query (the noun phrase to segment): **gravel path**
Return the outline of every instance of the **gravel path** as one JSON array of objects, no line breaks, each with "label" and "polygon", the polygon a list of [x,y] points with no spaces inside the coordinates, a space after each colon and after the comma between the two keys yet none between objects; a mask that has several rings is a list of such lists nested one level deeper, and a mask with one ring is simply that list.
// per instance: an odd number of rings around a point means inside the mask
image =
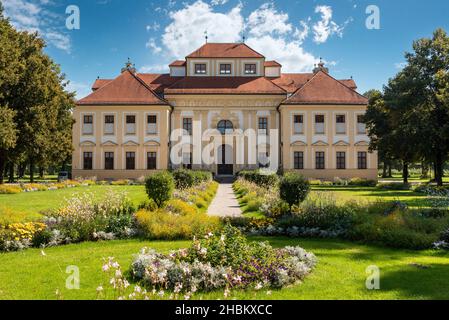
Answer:
[{"label": "gravel path", "polygon": [[240,206],[236,198],[232,188],[232,184],[220,184],[215,198],[214,199],[208,209],[208,213],[210,216],[231,217],[238,217],[243,215],[241,211]]}]

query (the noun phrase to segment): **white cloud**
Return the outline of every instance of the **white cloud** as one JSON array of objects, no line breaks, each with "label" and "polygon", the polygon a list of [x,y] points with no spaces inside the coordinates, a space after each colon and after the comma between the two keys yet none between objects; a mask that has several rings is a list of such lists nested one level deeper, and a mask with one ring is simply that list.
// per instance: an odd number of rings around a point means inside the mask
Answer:
[{"label": "white cloud", "polygon": [[158,54],[161,52],[162,52],[162,48],[156,44],[156,42],[154,38],[152,38],[147,42],[146,47],[151,49],[153,53]]},{"label": "white cloud", "polygon": [[407,66],[407,62],[398,62],[400,63],[395,63],[395,68],[398,69],[403,69]]},{"label": "white cloud", "polygon": [[343,31],[346,26],[352,19],[348,19],[343,25],[339,25],[332,20],[333,12],[331,7],[323,5],[324,6],[317,6],[315,9],[315,13],[321,14],[321,20],[317,22],[313,25],[314,41],[319,44],[326,42],[330,36],[335,35],[342,37]]},{"label": "white cloud", "polygon": [[74,81],[70,81],[67,86],[66,89],[67,91],[76,93],[76,99],[80,99],[87,96],[88,95],[93,91],[91,91],[91,87],[89,84],[85,83],[78,82]]},{"label": "white cloud", "polygon": [[242,3],[237,5],[227,12],[219,12],[218,9],[202,0],[186,5],[181,9],[172,11],[169,14],[171,21],[165,29],[161,39],[161,45],[151,42],[154,38],[149,39],[150,46],[164,47],[160,49],[167,55],[163,65],[148,65],[141,68],[140,72],[153,72],[166,71],[168,63],[175,59],[181,59],[201,46],[205,43],[205,31],[207,30],[209,42],[241,42],[242,32],[246,28],[248,45],[264,55],[269,59],[274,59],[283,64],[283,72],[304,72],[311,71],[319,59],[305,50],[302,45],[310,32],[310,18],[300,22],[296,28],[290,20],[287,13],[279,12],[272,3],[263,4],[246,18],[242,15]]},{"label": "white cloud", "polygon": [[43,6],[51,4],[51,1],[47,0],[2,0],[5,12],[5,15],[10,18],[11,23],[16,29],[32,32],[37,32],[51,45],[68,53],[70,53],[71,47],[71,38],[65,33],[60,31],[56,24],[64,25],[62,21],[63,17],[45,9]]},{"label": "white cloud", "polygon": [[160,28],[160,24],[156,22],[153,22],[153,24],[149,25],[146,26],[146,30],[149,31],[158,31]]},{"label": "white cloud", "polygon": [[199,0],[177,11],[170,12],[169,16],[172,21],[165,29],[165,32],[162,37],[162,42],[169,54],[173,57],[180,58],[185,56],[205,43],[205,31],[207,30],[208,37],[210,42],[235,42],[240,40],[240,35],[244,25],[241,13],[241,5],[238,5],[228,12],[224,13],[214,12],[212,7],[201,0]]},{"label": "white cloud", "polygon": [[138,71],[141,73],[164,73],[169,71],[168,65],[166,64],[156,64],[154,65],[146,65],[141,67]]},{"label": "white cloud", "polygon": [[286,34],[292,31],[293,29],[292,25],[288,22],[289,18],[288,14],[284,13],[279,13],[275,8],[273,3],[264,3],[260,8],[256,10],[251,13],[247,20],[247,27],[251,36],[260,37],[270,34]]},{"label": "white cloud", "polygon": [[224,5],[225,4],[229,1],[227,0],[212,0],[211,3],[212,6]]}]

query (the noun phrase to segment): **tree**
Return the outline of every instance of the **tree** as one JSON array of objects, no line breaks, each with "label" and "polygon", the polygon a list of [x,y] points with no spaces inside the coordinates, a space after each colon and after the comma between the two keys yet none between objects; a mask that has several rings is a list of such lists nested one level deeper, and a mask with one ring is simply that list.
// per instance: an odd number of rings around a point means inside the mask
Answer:
[{"label": "tree", "polygon": [[421,39],[413,43],[413,52],[405,55],[407,62],[406,67],[393,78],[389,82],[384,88],[383,93],[374,93],[370,100],[366,119],[372,140],[371,147],[380,151],[386,152],[394,158],[403,161],[403,170],[404,182],[407,182],[408,170],[408,165],[415,161],[424,161],[428,163],[434,162],[436,182],[440,187],[443,183],[443,166],[449,155],[449,38],[444,30],[439,29],[434,32],[432,39]]},{"label": "tree", "polygon": [[[72,151],[71,136],[73,122],[71,112],[74,106],[74,95],[65,91],[67,83],[59,68],[43,51],[45,43],[37,33],[18,32],[12,27],[7,19],[2,16],[2,9],[0,5],[0,105],[6,106],[15,112],[12,120],[16,128],[20,128],[15,146],[8,149],[0,149],[0,158],[8,160],[11,166],[22,161],[27,161],[30,167],[30,180],[33,181],[34,167],[37,165],[42,168],[67,161]],[[0,175],[3,175],[3,169]]]},{"label": "tree", "polygon": [[14,122],[14,119],[16,112],[6,107],[0,107],[0,184],[3,183],[3,173],[5,170],[6,156],[6,150],[12,149],[16,146],[17,136],[18,131]]}]

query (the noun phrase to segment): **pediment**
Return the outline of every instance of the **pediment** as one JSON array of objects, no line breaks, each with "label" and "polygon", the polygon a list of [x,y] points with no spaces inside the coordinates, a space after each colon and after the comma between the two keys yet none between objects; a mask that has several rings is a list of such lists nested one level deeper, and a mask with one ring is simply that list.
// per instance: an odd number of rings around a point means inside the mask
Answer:
[{"label": "pediment", "polygon": [[118,144],[112,141],[109,140],[104,142],[100,145],[105,146],[118,146]]},{"label": "pediment", "polygon": [[351,145],[347,142],[342,140],[340,140],[338,141],[332,145],[336,146],[347,146]]},{"label": "pediment", "polygon": [[90,141],[84,141],[80,143],[80,146],[83,147],[93,147],[97,145],[94,142]]},{"label": "pediment", "polygon": [[363,146],[367,147],[369,146],[369,142],[365,141],[360,141],[356,143],[355,142],[355,146]]},{"label": "pediment", "polygon": [[144,146],[160,146],[160,143],[156,141],[152,140],[146,142],[145,141]]},{"label": "pediment", "polygon": [[328,146],[329,144],[321,140],[318,141],[312,144],[312,146]]},{"label": "pediment", "polygon": [[292,143],[291,142],[291,146],[307,146],[307,144],[305,142],[301,141],[296,141]]},{"label": "pediment", "polygon": [[123,146],[139,146],[139,143],[138,143],[134,141],[125,141],[127,142],[123,143]]}]

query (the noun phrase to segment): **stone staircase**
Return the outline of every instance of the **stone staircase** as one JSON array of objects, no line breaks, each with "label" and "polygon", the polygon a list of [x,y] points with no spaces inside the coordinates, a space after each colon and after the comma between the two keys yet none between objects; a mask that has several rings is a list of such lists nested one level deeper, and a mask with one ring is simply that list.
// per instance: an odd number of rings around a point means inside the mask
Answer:
[{"label": "stone staircase", "polygon": [[214,180],[221,184],[231,184],[236,180],[235,176],[231,175],[218,175],[220,176],[215,176]]}]

